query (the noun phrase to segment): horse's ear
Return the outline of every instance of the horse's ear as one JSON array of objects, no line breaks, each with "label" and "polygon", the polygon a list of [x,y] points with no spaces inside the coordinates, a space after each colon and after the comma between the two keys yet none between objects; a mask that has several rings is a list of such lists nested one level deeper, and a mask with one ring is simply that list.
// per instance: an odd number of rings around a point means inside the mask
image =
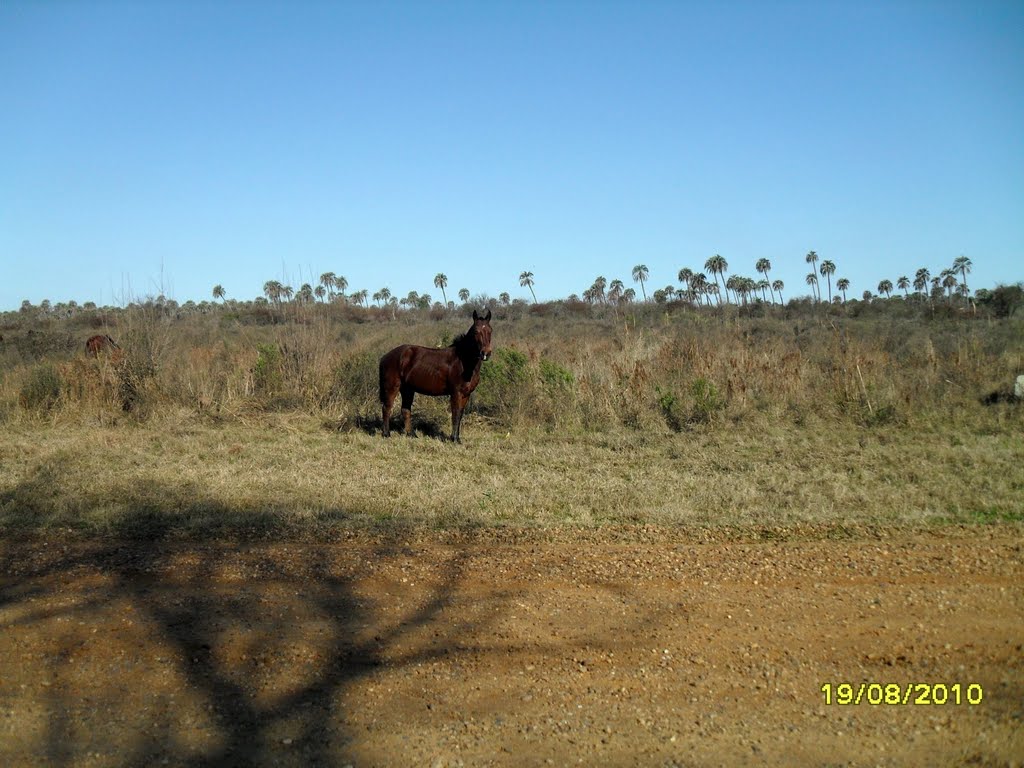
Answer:
[{"label": "horse's ear", "polygon": [[479,317],[476,309],[474,309],[473,312],[473,318],[474,322],[478,321],[480,319]]},{"label": "horse's ear", "polygon": [[486,321],[490,321],[491,317],[491,311],[489,308],[487,314],[483,319]]}]

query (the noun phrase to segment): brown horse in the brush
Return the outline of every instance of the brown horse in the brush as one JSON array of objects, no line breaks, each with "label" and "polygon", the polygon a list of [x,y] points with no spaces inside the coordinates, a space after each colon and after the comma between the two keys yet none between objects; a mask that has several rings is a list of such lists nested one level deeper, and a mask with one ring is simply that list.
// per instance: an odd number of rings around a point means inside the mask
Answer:
[{"label": "brown horse in the brush", "polygon": [[402,345],[385,354],[380,360],[380,398],[382,405],[382,431],[384,438],[390,435],[390,418],[395,397],[401,392],[405,434],[411,434],[411,411],[414,395],[450,396],[452,420],[452,440],[459,443],[462,416],[470,395],[479,384],[481,363],[489,359],[492,350],[491,343],[490,309],[485,316],[479,316],[474,309],[472,327],[454,340],[451,346],[439,349],[412,345]]},{"label": "brown horse in the brush", "polygon": [[95,335],[86,340],[85,346],[87,355],[95,357],[103,350],[107,348],[120,349],[119,345],[108,335]]}]

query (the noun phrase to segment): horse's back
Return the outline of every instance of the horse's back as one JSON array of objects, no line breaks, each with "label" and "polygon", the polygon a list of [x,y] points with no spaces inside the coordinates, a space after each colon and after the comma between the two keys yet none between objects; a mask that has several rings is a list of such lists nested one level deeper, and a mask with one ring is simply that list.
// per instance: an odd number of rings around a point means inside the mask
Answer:
[{"label": "horse's back", "polygon": [[452,362],[449,350],[405,344],[393,349],[380,358],[380,385],[382,401],[386,391],[396,388],[410,388],[419,394],[434,395],[447,394]]}]

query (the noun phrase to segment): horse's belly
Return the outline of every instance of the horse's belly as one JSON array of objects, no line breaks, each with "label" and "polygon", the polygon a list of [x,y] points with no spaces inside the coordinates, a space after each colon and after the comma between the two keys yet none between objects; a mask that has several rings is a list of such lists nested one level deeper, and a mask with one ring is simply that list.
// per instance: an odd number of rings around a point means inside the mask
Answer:
[{"label": "horse's belly", "polygon": [[449,394],[446,386],[437,386],[431,382],[419,382],[410,380],[413,391],[418,394],[432,396],[441,396]]},{"label": "horse's belly", "polygon": [[449,394],[449,390],[447,378],[443,371],[437,370],[437,366],[415,364],[406,372],[405,382],[415,393],[430,396],[440,396]]}]

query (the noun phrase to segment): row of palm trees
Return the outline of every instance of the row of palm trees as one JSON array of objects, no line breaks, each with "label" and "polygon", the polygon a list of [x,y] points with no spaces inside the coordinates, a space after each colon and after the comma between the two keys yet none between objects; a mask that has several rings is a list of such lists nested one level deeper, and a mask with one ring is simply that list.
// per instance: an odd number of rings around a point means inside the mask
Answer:
[{"label": "row of palm trees", "polygon": [[[675,300],[710,306],[713,302],[745,304],[758,298],[765,302],[783,304],[784,281],[770,277],[772,266],[768,258],[759,258],[753,267],[762,277],[757,279],[737,274],[727,275],[730,266],[723,256],[715,254],[704,262],[704,271],[699,272],[686,267],[680,269],[677,276],[681,287],[670,285],[654,291],[651,298],[658,303]],[[369,292],[365,289],[346,294],[349,285],[346,277],[325,271],[320,277],[318,285],[303,284],[298,291],[276,280],[267,281],[262,288],[267,300],[279,308],[283,301],[303,303],[343,301],[368,307]],[[954,290],[963,296],[968,296],[967,277],[973,265],[969,257],[961,256],[934,278],[927,268],[918,269],[912,282],[907,276],[900,276],[894,284],[908,299],[911,285],[917,294],[925,294],[931,284],[929,296],[941,298],[944,292],[952,299]],[[618,279],[608,280],[600,275],[580,296],[573,294],[568,299],[593,303],[625,304],[636,300],[636,291]],[[833,296],[833,277],[837,267],[832,260],[822,260],[814,250],[807,252],[805,261],[812,268],[805,278],[815,302],[823,301],[819,275],[825,279],[828,303],[839,302],[838,296]],[[431,295],[412,291],[404,298],[395,297],[386,286],[371,296],[377,306],[429,308],[434,305]],[[643,301],[647,301],[646,285],[650,276],[649,267],[639,263],[631,271],[632,280],[639,284]],[[442,292],[443,308],[452,306],[447,297],[448,278],[443,272],[434,276],[433,285]],[[528,289],[536,304],[535,277],[533,271],[523,271],[519,277],[519,285]],[[842,295],[842,303],[846,303],[850,280],[840,276],[834,286]],[[890,297],[895,286],[886,278],[878,283],[878,294]],[[219,283],[213,290],[214,298],[225,301],[226,291]],[[458,291],[458,298],[465,304],[470,300],[470,290],[463,288]],[[507,305],[512,301],[507,292],[499,294],[499,301]],[[863,298],[868,301],[873,297],[870,291],[864,291]]]},{"label": "row of palm trees", "polygon": [[[771,301],[782,303],[783,280],[769,280],[770,260],[761,258],[755,265],[756,270],[765,276],[760,280],[738,275],[725,276],[729,265],[723,256],[716,254],[707,260],[704,266],[705,272],[697,272],[687,267],[679,270],[678,279],[682,286],[668,285],[664,288],[653,291],[651,298],[658,303],[674,300],[681,300],[700,305],[706,304],[710,306],[715,299],[721,305],[723,292],[727,303],[734,297],[736,302],[746,304],[760,293],[762,300],[767,302],[771,293]],[[625,287],[621,280],[615,279],[609,283],[605,277],[599,276],[588,289],[584,290],[581,297],[573,294],[569,300],[581,300],[591,303],[629,303],[635,299],[635,289]],[[649,278],[649,269],[645,264],[638,264],[632,270],[632,279],[640,284],[643,300],[647,300],[645,285]],[[713,283],[706,273],[710,273],[714,278]]]},{"label": "row of palm trees", "polygon": [[[704,263],[705,272],[697,272],[687,267],[679,270],[678,279],[682,287],[671,285],[653,292],[653,299],[659,303],[674,299],[710,305],[714,299],[721,306],[723,294],[727,303],[734,301],[745,305],[759,294],[762,301],[774,303],[784,303],[782,292],[785,286],[782,280],[771,280],[770,273],[772,267],[769,258],[760,258],[755,263],[755,270],[763,276],[759,280],[735,274],[726,277],[729,267],[725,258],[716,253]],[[951,301],[954,290],[966,298],[969,294],[966,275],[971,272],[972,262],[967,256],[960,256],[937,276],[932,277],[927,268],[918,269],[913,284],[916,292],[923,293],[931,281],[931,298],[941,298],[944,289]],[[807,253],[804,261],[812,267],[805,279],[815,302],[823,301],[818,274],[826,280],[828,303],[839,302],[839,296],[833,296],[832,276],[836,273],[836,264],[830,260],[822,260],[814,250]],[[622,280],[607,281],[605,277],[599,276],[590,287],[583,292],[582,300],[592,303],[629,303],[636,295],[632,289],[623,290]],[[649,276],[648,268],[641,264],[633,268],[633,279],[640,283],[642,289]],[[846,303],[850,280],[841,276],[835,282],[835,288],[842,293],[842,304]],[[893,282],[883,279],[878,286],[878,293],[891,297]],[[911,280],[902,275],[896,283],[908,299]],[[863,300],[871,300],[873,296],[870,291],[864,291]],[[714,283],[706,274],[713,275]],[[957,272],[963,280],[957,281]]]},{"label": "row of palm trees", "polygon": [[[938,275],[932,276],[927,268],[918,269],[913,280],[906,276],[900,276],[895,283],[896,288],[904,291],[905,298],[910,299],[909,288],[913,287],[916,295],[932,299],[941,298],[944,294],[951,302],[955,292],[966,299],[970,295],[966,276],[970,273],[973,265],[971,259],[965,256],[960,256],[954,260],[951,267],[941,270]],[[894,286],[892,281],[885,279],[878,284],[878,292],[890,297]],[[958,272],[961,279],[957,279]]]}]

